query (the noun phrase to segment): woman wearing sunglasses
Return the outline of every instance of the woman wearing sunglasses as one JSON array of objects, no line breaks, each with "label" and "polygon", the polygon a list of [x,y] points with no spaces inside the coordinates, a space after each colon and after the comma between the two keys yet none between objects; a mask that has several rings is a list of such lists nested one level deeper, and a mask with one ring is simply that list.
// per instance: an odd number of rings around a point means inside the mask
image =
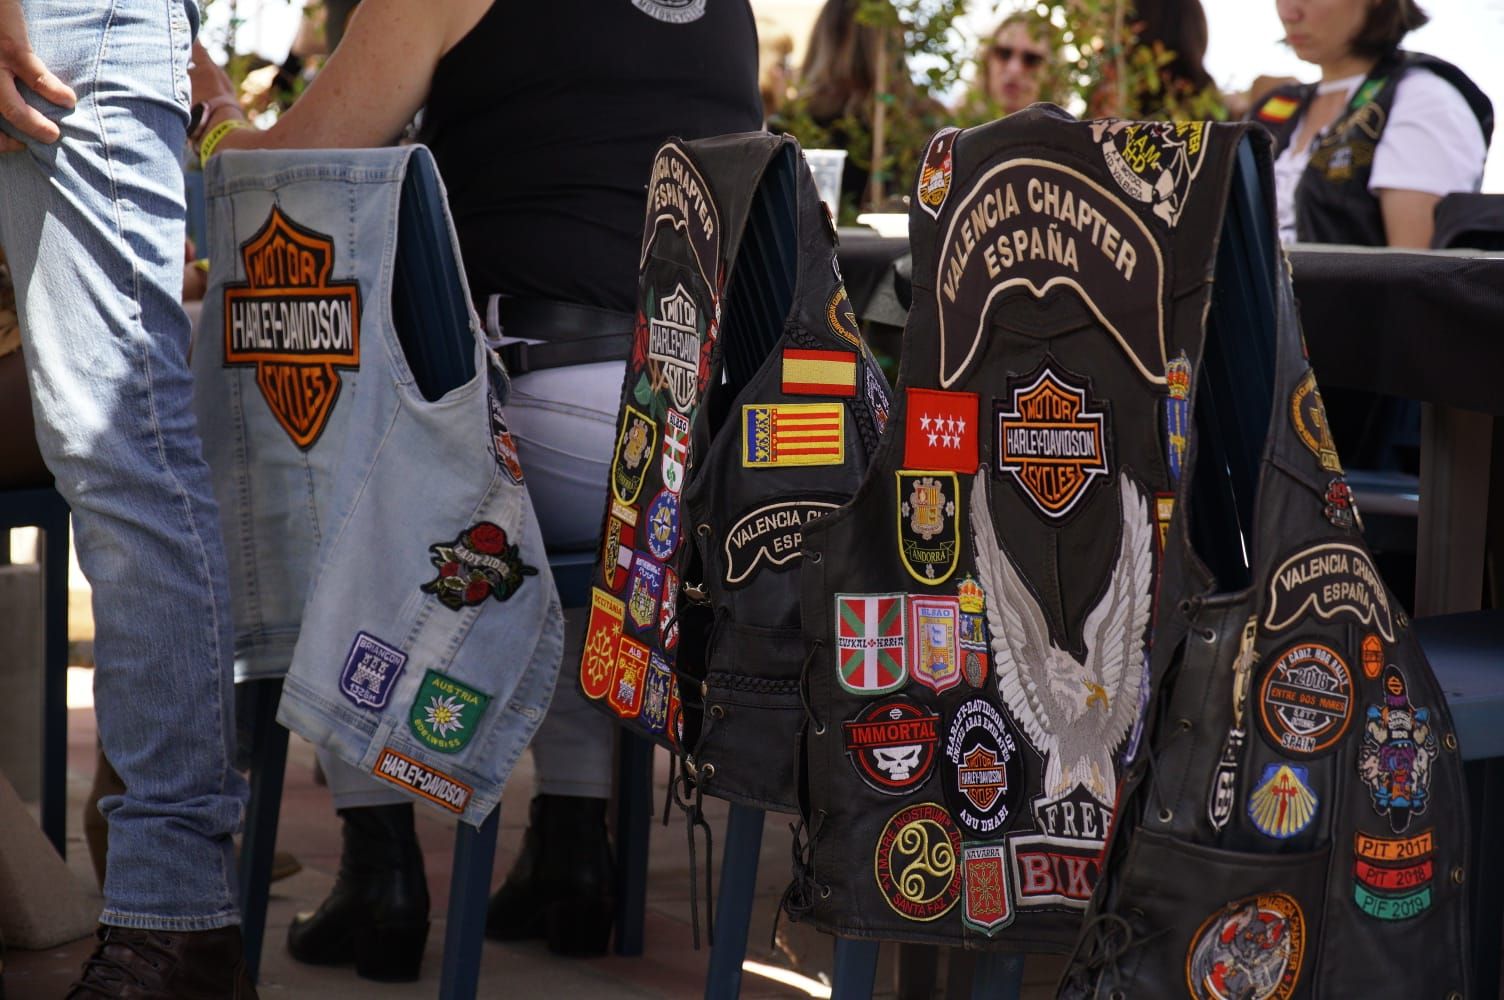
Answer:
[{"label": "woman wearing sunglasses", "polygon": [[1024,12],[1011,15],[1000,23],[994,31],[982,57],[982,72],[985,83],[985,98],[996,116],[1010,114],[1040,100],[1047,89],[1044,84],[1054,61],[1051,26],[1036,15]]}]

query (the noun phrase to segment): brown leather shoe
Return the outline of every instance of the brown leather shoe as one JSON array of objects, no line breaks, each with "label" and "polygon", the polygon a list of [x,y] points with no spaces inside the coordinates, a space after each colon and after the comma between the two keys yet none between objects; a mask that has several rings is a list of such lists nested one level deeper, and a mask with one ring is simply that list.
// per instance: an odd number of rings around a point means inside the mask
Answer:
[{"label": "brown leather shoe", "polygon": [[93,1000],[100,997],[115,1000],[257,1000],[257,993],[245,967],[241,934],[238,926],[195,932],[174,932],[105,926],[101,926],[96,933],[100,943],[85,965],[82,978],[72,985],[66,997],[70,1000]]}]

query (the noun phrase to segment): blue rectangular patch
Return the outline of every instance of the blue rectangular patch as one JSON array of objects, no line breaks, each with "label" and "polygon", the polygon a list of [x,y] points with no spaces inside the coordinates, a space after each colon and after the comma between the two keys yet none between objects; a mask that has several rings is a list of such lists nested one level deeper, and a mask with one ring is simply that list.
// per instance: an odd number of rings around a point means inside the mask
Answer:
[{"label": "blue rectangular patch", "polygon": [[365,632],[358,632],[341,673],[340,689],[355,705],[380,711],[384,709],[407,660],[406,654]]},{"label": "blue rectangular patch", "polygon": [[632,564],[632,582],[627,603],[627,619],[630,627],[639,633],[656,629],[658,625],[659,605],[664,574],[664,566],[639,551],[634,556]]},{"label": "blue rectangular patch", "polygon": [[641,712],[641,718],[649,732],[664,734],[667,720],[670,686],[672,682],[672,673],[666,661],[658,651],[654,650],[651,654],[645,698]]}]

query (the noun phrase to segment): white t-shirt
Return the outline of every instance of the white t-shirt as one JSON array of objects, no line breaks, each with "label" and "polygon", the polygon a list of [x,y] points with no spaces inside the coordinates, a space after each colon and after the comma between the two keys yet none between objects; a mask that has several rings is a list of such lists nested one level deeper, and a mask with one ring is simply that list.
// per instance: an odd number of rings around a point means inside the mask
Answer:
[{"label": "white t-shirt", "polygon": [[[1371,193],[1383,189],[1410,190],[1442,195],[1456,191],[1476,191],[1480,188],[1487,147],[1481,128],[1465,98],[1456,88],[1430,71],[1415,68],[1399,81],[1385,129],[1375,150],[1368,188]],[[1296,152],[1293,140],[1274,162],[1280,242],[1288,244],[1296,241],[1295,190],[1309,162],[1315,139]],[[1366,77],[1359,75],[1317,84],[1318,95],[1342,90],[1349,99]]]}]

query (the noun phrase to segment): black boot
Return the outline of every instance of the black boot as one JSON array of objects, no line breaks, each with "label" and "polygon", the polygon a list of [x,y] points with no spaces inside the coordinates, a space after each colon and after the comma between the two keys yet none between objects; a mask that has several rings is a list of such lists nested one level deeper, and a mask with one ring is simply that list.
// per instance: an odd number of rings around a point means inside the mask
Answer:
[{"label": "black boot", "polygon": [[258,994],[245,966],[242,936],[238,925],[204,931],[176,932],[100,926],[95,934],[99,943],[84,967],[82,978],[73,984],[66,995],[69,1000],[257,1000]]},{"label": "black boot", "polygon": [[297,915],[288,929],[288,949],[294,958],[307,964],[328,965],[353,961],[358,976],[379,981],[416,981],[429,929],[429,900],[422,856],[415,832],[411,804],[339,809],[343,824],[343,845],[339,871],[334,888],[315,913]]},{"label": "black boot", "polygon": [[539,794],[531,803],[529,825],[524,835],[523,848],[507,878],[489,902],[486,933],[493,940],[519,940],[544,937],[551,952],[570,956],[592,956],[606,953],[615,907],[616,886],[612,855],[606,833],[606,799]]}]

